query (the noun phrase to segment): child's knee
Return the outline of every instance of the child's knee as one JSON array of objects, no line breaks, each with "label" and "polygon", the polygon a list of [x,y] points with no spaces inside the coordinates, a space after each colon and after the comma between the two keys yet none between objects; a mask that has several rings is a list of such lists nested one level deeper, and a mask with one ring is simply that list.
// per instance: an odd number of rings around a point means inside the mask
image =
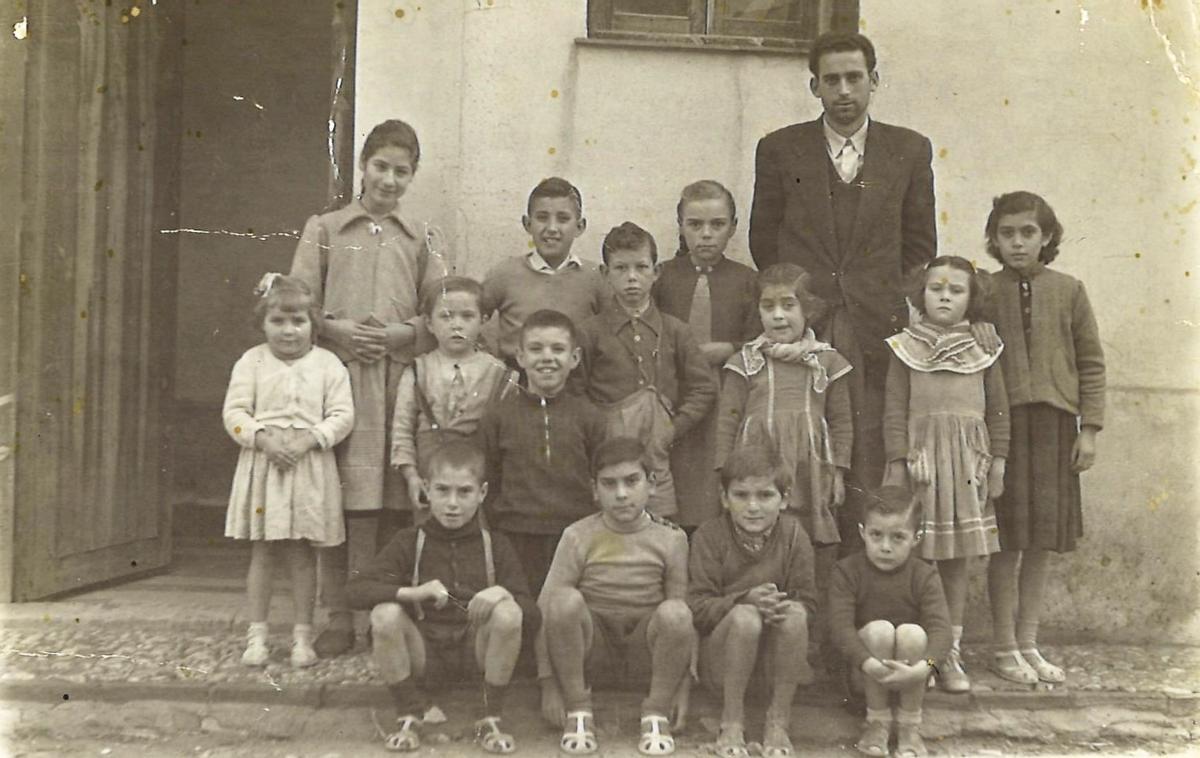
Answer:
[{"label": "child's knee", "polygon": [[762,616],[756,607],[744,604],[734,605],[727,615],[730,625],[730,633],[743,637],[751,637],[756,638],[761,634],[763,627]]},{"label": "child's knee", "polygon": [[858,632],[860,639],[872,654],[877,657],[890,658],[894,655],[894,651],[896,639],[896,630],[890,621],[878,619],[864,625]]},{"label": "child's knee", "polygon": [[402,638],[406,630],[412,626],[412,622],[400,604],[393,602],[386,602],[375,605],[370,614],[370,622],[373,636],[384,638]]},{"label": "child's knee", "polygon": [[782,617],[776,622],[775,627],[779,633],[789,637],[794,637],[798,635],[804,635],[807,639],[808,627],[808,613],[805,607],[797,602],[787,603],[784,608]]},{"label": "child's knee", "polygon": [[922,627],[916,624],[901,624],[895,631],[895,654],[897,658],[910,661],[924,657],[928,642],[926,633]]},{"label": "child's knee", "polygon": [[551,593],[547,598],[544,604],[544,623],[548,626],[556,626],[577,623],[588,613],[587,605],[581,593],[576,588],[561,588]]},{"label": "child's knee", "polygon": [[495,604],[492,609],[487,623],[491,632],[510,635],[515,634],[520,635],[523,619],[523,612],[517,603],[509,598]]},{"label": "child's knee", "polygon": [[693,618],[692,613],[684,601],[675,599],[668,599],[659,604],[654,613],[652,623],[659,634],[666,633],[675,636],[689,635],[694,633]]}]

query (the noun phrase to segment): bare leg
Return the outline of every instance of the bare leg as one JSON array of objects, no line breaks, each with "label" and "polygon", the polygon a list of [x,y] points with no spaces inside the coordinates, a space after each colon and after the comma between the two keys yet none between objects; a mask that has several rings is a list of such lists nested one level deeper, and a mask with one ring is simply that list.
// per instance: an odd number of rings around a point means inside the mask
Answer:
[{"label": "bare leg", "polygon": [[424,642],[416,626],[399,603],[388,602],[375,605],[370,615],[373,645],[372,653],[374,661],[384,682],[389,685],[399,683],[424,672],[426,655]]},{"label": "bare leg", "polygon": [[[924,659],[928,644],[927,635],[923,628],[914,624],[904,624],[896,629],[895,658],[907,663],[912,664]],[[926,689],[925,682],[922,681],[900,690],[898,694],[900,710],[919,713],[922,707]]]},{"label": "bare leg", "polygon": [[798,603],[788,603],[786,617],[770,626],[767,633],[771,665],[774,675],[771,701],[766,713],[766,723],[764,737],[764,747],[790,753],[793,747],[788,733],[792,703],[795,691],[801,679],[809,670],[807,658],[796,653],[808,649],[808,617],[804,606]]},{"label": "bare leg", "polygon": [[1036,639],[1042,611],[1044,591],[1047,578],[1050,552],[1042,549],[1027,549],[1024,553],[1020,569],[1019,600],[1016,628],[1016,639],[1019,648],[1036,648]]},{"label": "bare leg", "polygon": [[312,626],[314,612],[316,577],[316,558],[314,549],[306,540],[290,540],[288,546],[288,553],[291,577],[294,608],[294,623]]},{"label": "bare leg", "polygon": [[948,606],[951,626],[961,627],[963,623],[968,586],[968,560],[963,558],[936,561],[936,565],[944,588]]},{"label": "bare leg", "polygon": [[520,607],[510,598],[497,603],[492,609],[487,620],[478,631],[475,643],[476,660],[484,671],[484,679],[486,683],[499,686],[507,685],[510,681],[521,646],[521,635],[523,615]]},{"label": "bare leg", "polygon": [[990,556],[988,568],[988,587],[993,619],[993,645],[996,652],[1008,652],[1017,650],[1017,643],[1015,633],[1015,619],[1017,603],[1017,567],[1022,555],[1021,551],[1003,551]]},{"label": "bare leg", "polygon": [[594,632],[591,615],[581,594],[575,588],[566,588],[556,592],[544,601],[545,640],[553,671],[562,692],[564,706],[566,711],[592,710],[591,692],[586,683],[584,673],[585,660],[591,648]]},{"label": "bare leg", "polygon": [[744,726],[744,697],[759,651],[759,642],[764,628],[760,613],[755,607],[748,605],[735,605],[717,625],[710,636],[704,641],[703,650],[704,663],[713,683],[721,687],[723,698],[721,729],[735,725],[741,731]]},{"label": "bare leg", "polygon": [[648,625],[647,638],[651,653],[652,674],[649,693],[642,705],[642,715],[655,714],[670,717],[673,697],[688,669],[696,640],[696,634],[690,609],[682,600],[664,600],[655,610]]},{"label": "bare leg", "polygon": [[272,573],[273,542],[263,540],[251,542],[251,557],[247,577],[248,612],[250,622],[267,622],[271,593]]},{"label": "bare leg", "polygon": [[[883,756],[888,755],[888,744],[893,717],[891,709],[891,692],[870,675],[862,674],[867,711],[864,731],[856,746],[859,751],[870,755]],[[896,647],[896,630],[890,622],[883,620],[873,620],[859,629],[859,636],[872,656],[880,660],[894,659]]]}]

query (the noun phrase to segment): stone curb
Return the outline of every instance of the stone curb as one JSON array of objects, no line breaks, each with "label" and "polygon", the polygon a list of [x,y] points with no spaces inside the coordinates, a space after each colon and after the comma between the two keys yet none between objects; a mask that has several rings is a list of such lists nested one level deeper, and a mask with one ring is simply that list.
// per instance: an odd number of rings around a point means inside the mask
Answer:
[{"label": "stone curb", "polygon": [[[180,701],[214,703],[235,702],[299,706],[311,708],[350,708],[375,706],[387,702],[388,694],[383,684],[340,684],[312,683],[277,686],[251,682],[176,682],[78,681],[45,679],[34,681],[0,681],[0,700],[50,703],[83,700],[117,703],[142,700]],[[933,691],[925,699],[926,710],[956,712],[965,715],[986,711],[1041,710],[1067,711],[1103,707],[1157,713],[1181,718],[1200,712],[1200,693],[1176,693],[990,691],[956,696]],[[828,693],[800,690],[794,705],[842,710],[841,704],[830,700]],[[531,682],[519,682],[514,686],[534,688]]]}]

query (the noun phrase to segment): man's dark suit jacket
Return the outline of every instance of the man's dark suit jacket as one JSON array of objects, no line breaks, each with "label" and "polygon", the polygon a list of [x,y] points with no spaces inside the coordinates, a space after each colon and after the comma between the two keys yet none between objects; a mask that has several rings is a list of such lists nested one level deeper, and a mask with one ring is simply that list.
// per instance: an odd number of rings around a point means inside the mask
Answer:
[{"label": "man's dark suit jacket", "polygon": [[867,132],[864,163],[860,178],[863,186],[851,239],[839,245],[835,232],[830,193],[830,163],[821,119],[785,127],[762,138],[757,147],[755,185],[749,232],[750,252],[759,270],[777,262],[794,262],[811,274],[813,292],[835,307],[843,307],[860,351],[884,361],[887,353],[883,340],[906,325],[905,275],[934,257],[936,249],[936,226],[930,141],[915,131],[870,120]]}]

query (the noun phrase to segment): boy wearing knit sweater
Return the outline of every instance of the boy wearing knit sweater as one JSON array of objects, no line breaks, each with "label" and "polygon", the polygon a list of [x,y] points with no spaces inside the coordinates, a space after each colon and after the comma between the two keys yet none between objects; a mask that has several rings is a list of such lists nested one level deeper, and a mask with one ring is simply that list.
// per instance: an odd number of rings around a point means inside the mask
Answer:
[{"label": "boy wearing knit sweater", "polygon": [[577,325],[602,309],[607,302],[609,289],[596,265],[583,261],[571,251],[573,241],[586,230],[586,220],[583,216],[581,193],[569,182],[557,176],[541,180],[531,192],[522,224],[531,239],[534,250],[524,255],[508,258],[491,269],[484,279],[483,314],[489,315],[495,312],[498,332],[498,355],[513,367],[517,362],[520,328],[528,316],[539,309],[552,308],[565,314]]},{"label": "boy wearing knit sweater", "polygon": [[599,410],[583,395],[565,390],[568,376],[581,359],[574,326],[567,316],[553,309],[532,312],[521,327],[517,361],[526,374],[527,388],[510,394],[486,410],[481,426],[488,467],[489,494],[486,504],[488,522],[512,542],[520,556],[534,594],[540,591],[560,536],[567,526],[595,511],[589,469],[591,456],[605,436],[604,420]]},{"label": "boy wearing knit sweater", "polygon": [[643,445],[636,438],[618,437],[604,441],[593,457],[594,493],[601,511],[578,521],[564,531],[538,602],[546,624],[536,641],[544,718],[563,728],[560,748],[570,754],[594,753],[597,745],[590,684],[601,677],[616,682],[642,681],[649,674],[649,692],[642,705],[640,753],[663,756],[675,751],[670,722],[674,714],[676,728],[682,725],[687,709],[688,669],[696,642],[692,614],[686,603],[688,542],[682,529],[645,512],[654,485]]},{"label": "boy wearing knit sweater", "polygon": [[[837,562],[831,575],[828,604],[831,637],[850,667],[856,684],[860,674],[867,710],[863,733],[856,747],[862,754],[888,756],[892,724],[896,723],[896,755],[925,756],[926,750],[919,732],[926,683],[936,661],[944,659],[951,646],[949,612],[937,569],[911,553],[920,536],[918,529],[919,511],[906,487],[884,486],[874,495],[866,496],[860,533],[866,549]],[[892,693],[896,693],[897,707],[894,716],[891,704]]]},{"label": "boy wearing knit sweater", "polygon": [[774,451],[764,446],[746,445],[731,453],[721,471],[721,502],[725,512],[702,525],[695,534],[690,552],[688,601],[700,636],[700,678],[710,689],[724,696],[717,749],[724,756],[747,756],[744,734],[744,697],[754,670],[769,677],[771,692],[762,742],[764,756],[784,756],[792,754],[789,726],[792,699],[799,683],[810,675],[806,655],[808,624],[815,607],[814,557],[809,537],[798,516],[785,511],[791,476]]},{"label": "boy wearing knit sweater", "polygon": [[476,512],[487,491],[482,452],[470,442],[455,439],[439,447],[431,456],[424,481],[433,518],[424,524],[399,531],[365,570],[353,574],[345,589],[352,608],[370,610],[374,661],[394,699],[398,715],[396,730],[386,737],[386,748],[407,753],[421,747],[417,730],[429,705],[420,682],[437,685],[483,672],[482,717],[476,722],[477,739],[487,752],[506,753],[513,751],[514,739],[500,728],[505,696],[523,638],[535,630],[539,618],[515,552],[504,536],[481,528]]}]

